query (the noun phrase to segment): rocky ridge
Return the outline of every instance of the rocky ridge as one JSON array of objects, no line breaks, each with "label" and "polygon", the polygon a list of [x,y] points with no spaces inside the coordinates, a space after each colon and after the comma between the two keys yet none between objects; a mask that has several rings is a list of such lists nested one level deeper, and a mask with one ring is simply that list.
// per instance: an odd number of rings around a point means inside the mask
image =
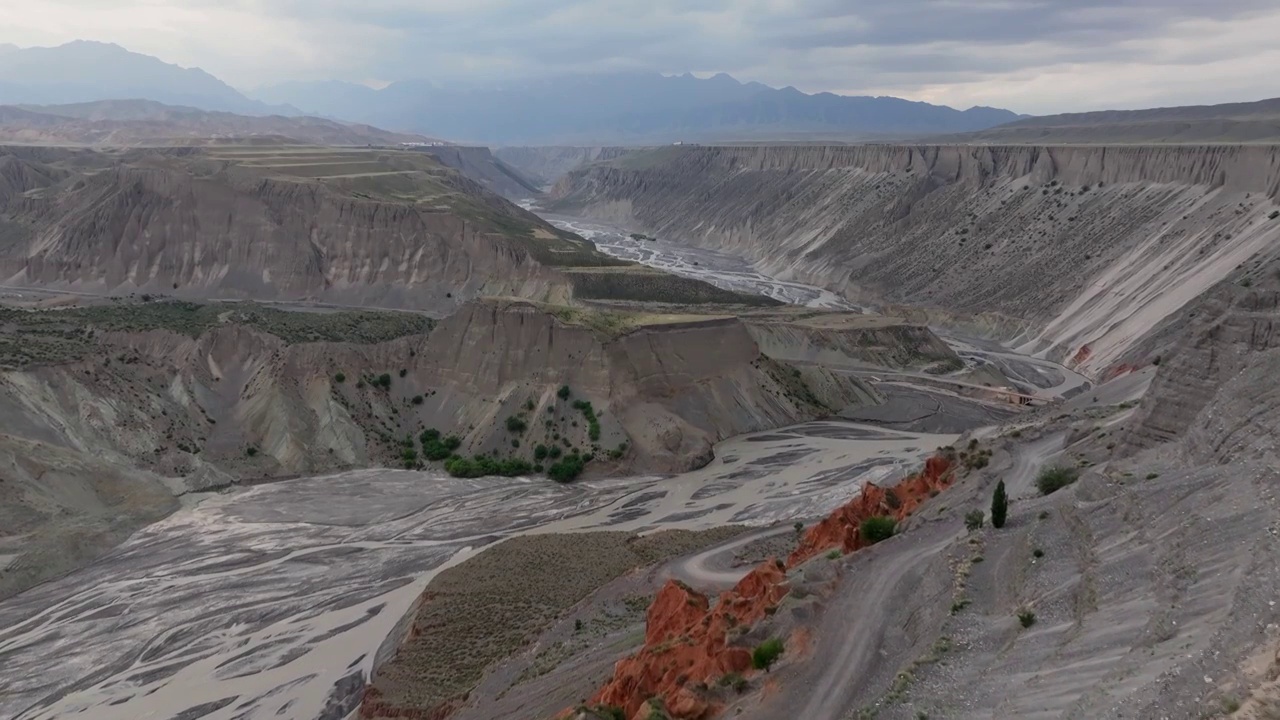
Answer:
[{"label": "rocky ridge", "polygon": [[[731,317],[603,315],[512,300],[475,301],[438,324],[403,322],[402,336],[368,343],[303,340],[237,316],[245,310],[228,308],[211,324],[129,330],[100,325],[49,328],[53,336],[84,336],[92,352],[69,354],[62,361],[40,361],[0,374],[0,414],[13,447],[47,446],[91,464],[141,471],[133,486],[146,495],[142,517],[150,519],[178,493],[217,487],[242,479],[289,476],[380,465],[421,467],[428,449],[420,437],[427,429],[458,437],[457,455],[521,459],[536,468],[562,454],[594,457],[590,473],[682,472],[710,461],[714,443],[736,434],[781,426],[879,400],[878,393],[857,379],[816,367],[795,368],[764,355],[741,322]],[[34,479],[22,483],[15,508],[36,507],[25,493],[44,491]],[[18,525],[41,528],[53,515],[37,512]],[[698,348],[717,347],[714,356]]]}]

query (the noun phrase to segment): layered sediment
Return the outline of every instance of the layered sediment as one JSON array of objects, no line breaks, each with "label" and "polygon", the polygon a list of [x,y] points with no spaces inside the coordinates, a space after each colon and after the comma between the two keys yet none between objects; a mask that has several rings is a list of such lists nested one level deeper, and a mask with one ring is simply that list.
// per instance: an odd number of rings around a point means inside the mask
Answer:
[{"label": "layered sediment", "polygon": [[1031,328],[1016,339],[1029,350],[1067,361],[1089,348],[1080,370],[1100,377],[1140,338],[1257,253],[1279,240],[1280,150],[1270,146],[1056,147],[1015,146],[665,147],[574,171],[555,186],[550,209],[620,222],[665,237],[744,256],[768,274],[830,288],[865,303],[944,309],[951,313],[999,316],[1002,326]]}]

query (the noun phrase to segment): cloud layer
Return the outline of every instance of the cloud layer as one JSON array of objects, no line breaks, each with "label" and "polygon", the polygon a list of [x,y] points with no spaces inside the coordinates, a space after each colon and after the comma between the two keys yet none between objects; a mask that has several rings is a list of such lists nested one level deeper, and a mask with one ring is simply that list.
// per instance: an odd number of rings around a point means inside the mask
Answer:
[{"label": "cloud layer", "polygon": [[185,66],[199,66],[241,88],[292,80],[340,79],[362,83],[406,79],[513,81],[532,76],[623,70],[733,74],[741,79],[846,94],[888,94],[960,107],[983,104],[1036,113],[1231,101],[1280,96],[1280,79],[1271,71],[1280,61],[1280,6],[1271,0],[745,0],[341,0],[0,0],[0,42],[50,45],[81,38],[108,41]]}]

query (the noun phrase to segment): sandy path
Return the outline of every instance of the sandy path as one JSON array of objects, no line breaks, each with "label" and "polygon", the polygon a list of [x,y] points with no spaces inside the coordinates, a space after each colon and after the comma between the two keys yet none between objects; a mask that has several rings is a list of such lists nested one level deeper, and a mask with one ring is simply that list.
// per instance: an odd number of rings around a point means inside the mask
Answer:
[{"label": "sandy path", "polygon": [[779,692],[753,712],[746,712],[740,717],[768,719],[783,717],[782,709],[787,708],[785,716],[813,720],[835,720],[845,714],[862,679],[871,674],[881,660],[879,652],[888,626],[878,608],[895,609],[912,592],[927,569],[926,559],[945,550],[954,541],[950,534],[925,542],[919,537],[892,539],[878,546],[874,552],[887,554],[874,573],[850,570],[837,595],[833,596],[814,635],[819,638],[841,638],[840,642],[817,643],[816,650],[820,654],[810,659],[796,677],[779,686]]}]

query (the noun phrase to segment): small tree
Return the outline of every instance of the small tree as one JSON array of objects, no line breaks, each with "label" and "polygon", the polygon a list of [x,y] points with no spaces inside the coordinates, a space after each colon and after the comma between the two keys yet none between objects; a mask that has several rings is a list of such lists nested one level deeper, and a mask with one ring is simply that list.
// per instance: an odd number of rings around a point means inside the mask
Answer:
[{"label": "small tree", "polygon": [[965,516],[965,524],[967,529],[971,532],[981,529],[985,523],[985,514],[980,510],[974,510],[969,512]]},{"label": "small tree", "polygon": [[780,639],[774,638],[770,638],[756,647],[752,654],[752,664],[755,669],[768,671],[778,658],[784,651],[784,644]]},{"label": "small tree", "polygon": [[1005,485],[1002,479],[998,483],[993,494],[991,508],[991,521],[992,527],[999,529],[1005,525],[1008,507],[1008,498]]},{"label": "small tree", "polygon": [[560,388],[557,393],[558,397],[562,400],[566,400],[570,397],[571,391],[569,386],[565,385]]},{"label": "small tree", "polygon": [[869,544],[876,544],[893,536],[896,528],[896,522],[893,518],[885,516],[869,517],[862,521],[859,528],[861,538]]}]

